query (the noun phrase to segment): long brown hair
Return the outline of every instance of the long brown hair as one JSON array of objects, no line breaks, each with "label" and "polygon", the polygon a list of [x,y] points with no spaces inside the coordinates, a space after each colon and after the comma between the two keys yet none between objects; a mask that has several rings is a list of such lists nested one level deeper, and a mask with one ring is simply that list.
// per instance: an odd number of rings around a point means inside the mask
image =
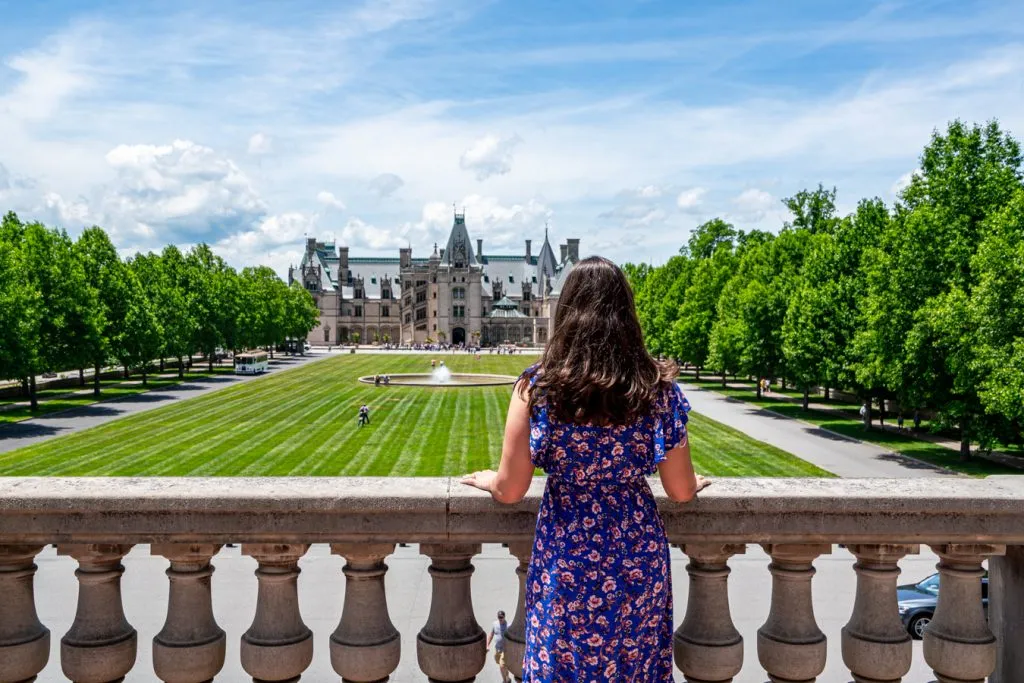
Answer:
[{"label": "long brown hair", "polygon": [[540,361],[530,372],[536,379],[528,398],[531,411],[541,400],[545,400],[553,416],[562,421],[580,424],[628,424],[649,411],[662,392],[675,380],[677,369],[674,364],[657,361],[646,351],[630,285],[621,269],[605,257],[592,256],[577,262],[567,277],[558,300],[553,332]]}]

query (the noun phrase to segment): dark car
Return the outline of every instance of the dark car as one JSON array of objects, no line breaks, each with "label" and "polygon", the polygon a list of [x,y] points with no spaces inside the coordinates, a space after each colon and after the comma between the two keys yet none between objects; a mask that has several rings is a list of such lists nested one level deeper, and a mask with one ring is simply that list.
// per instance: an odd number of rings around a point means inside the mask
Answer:
[{"label": "dark car", "polygon": [[[939,588],[939,575],[935,573],[916,584],[897,586],[898,609],[903,624],[913,638],[918,639],[922,638],[925,628],[930,622],[933,617],[937,603]],[[982,580],[982,602],[987,616],[988,598],[988,579],[987,574]]]}]

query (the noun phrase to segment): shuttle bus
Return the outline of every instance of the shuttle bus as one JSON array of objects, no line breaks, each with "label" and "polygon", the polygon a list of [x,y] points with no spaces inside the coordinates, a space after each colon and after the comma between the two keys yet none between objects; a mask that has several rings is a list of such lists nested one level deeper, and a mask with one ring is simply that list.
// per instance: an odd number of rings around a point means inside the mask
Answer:
[{"label": "shuttle bus", "polygon": [[260,374],[265,373],[268,369],[268,356],[266,352],[262,351],[253,351],[239,354],[235,356],[235,372],[240,375],[249,374]]}]

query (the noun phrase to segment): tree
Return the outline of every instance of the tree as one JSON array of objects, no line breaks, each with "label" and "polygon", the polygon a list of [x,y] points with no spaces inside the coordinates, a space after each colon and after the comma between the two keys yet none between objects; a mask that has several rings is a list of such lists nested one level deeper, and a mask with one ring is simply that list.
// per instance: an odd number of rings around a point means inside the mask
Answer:
[{"label": "tree", "polygon": [[37,350],[33,344],[35,331],[39,329],[42,311],[39,293],[29,285],[22,251],[21,238],[23,227],[16,215],[8,212],[0,226],[0,379],[25,379],[36,364],[34,358]]},{"label": "tree", "polygon": [[[293,282],[288,291],[286,310],[286,328],[287,336],[291,339],[299,341],[305,340],[319,322],[319,308],[309,292],[297,282]],[[353,332],[352,337],[355,343],[358,344],[359,332]]]},{"label": "tree", "polygon": [[152,304],[143,287],[132,269],[125,269],[125,285],[127,293],[125,316],[116,343],[119,359],[128,377],[130,367],[141,366],[143,386],[147,385],[147,368],[150,361],[161,351],[161,335],[158,321],[153,312]]},{"label": "tree", "polygon": [[213,364],[217,348],[224,343],[223,322],[225,311],[220,295],[223,288],[218,280],[225,267],[222,259],[214,254],[206,244],[199,244],[191,250],[186,257],[187,271],[187,306],[193,325],[192,348],[200,350],[207,356],[209,372],[213,370]]},{"label": "tree", "polygon": [[90,359],[94,370],[93,383],[93,395],[100,397],[100,378],[103,367],[111,356],[117,356],[116,340],[120,338],[122,325],[127,313],[127,300],[128,294],[125,283],[125,268],[118,256],[115,248],[102,228],[94,226],[83,231],[74,245],[75,259],[82,267],[87,285],[95,291],[95,314],[97,334],[84,340],[85,352]]},{"label": "tree", "polygon": [[811,284],[804,280],[790,300],[783,325],[782,336],[787,371],[803,394],[803,410],[809,409],[809,391],[818,385],[826,378],[826,359],[834,351],[822,331],[829,327],[831,313],[826,296]]},{"label": "tree", "polygon": [[826,190],[820,182],[816,190],[801,190],[791,197],[782,200],[783,204],[787,207],[794,217],[790,225],[796,230],[805,230],[813,235],[833,231],[837,223],[835,202],[836,194],[836,189]]},{"label": "tree", "polygon": [[694,259],[702,260],[711,258],[718,250],[721,245],[728,245],[731,251],[735,239],[739,234],[733,225],[720,218],[713,218],[694,229],[685,248],[681,249],[680,252]]},{"label": "tree", "polygon": [[[712,328],[718,312],[718,301],[725,286],[735,269],[736,263],[731,240],[736,231],[731,226],[716,218],[698,229],[690,241],[691,254],[695,249],[704,255],[697,263],[672,330],[673,348],[677,350],[680,359],[695,366],[698,380],[700,370],[708,363]],[[695,242],[699,240],[704,227],[716,223],[716,233],[721,237],[714,242],[714,251],[708,254],[706,249]]]},{"label": "tree", "polygon": [[156,312],[157,319],[162,331],[163,345],[162,355],[176,358],[178,362],[178,378],[184,378],[185,356],[191,357],[193,349],[192,342],[195,332],[195,325],[188,302],[189,267],[184,257],[176,246],[170,245],[163,249],[160,258],[160,272],[163,294]]}]

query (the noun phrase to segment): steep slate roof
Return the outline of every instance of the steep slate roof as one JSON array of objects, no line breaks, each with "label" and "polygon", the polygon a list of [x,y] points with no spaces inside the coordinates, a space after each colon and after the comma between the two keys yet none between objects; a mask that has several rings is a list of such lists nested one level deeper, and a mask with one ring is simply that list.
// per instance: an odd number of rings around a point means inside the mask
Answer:
[{"label": "steep slate roof", "polygon": [[567,260],[558,273],[552,284],[551,296],[555,296],[559,295],[563,287],[565,281],[575,265],[571,260]]},{"label": "steep slate roof", "polygon": [[543,244],[539,255],[537,259],[538,270],[538,274],[542,273],[546,275],[550,278],[557,274],[558,263],[548,239],[548,229],[545,225],[545,235]]},{"label": "steep slate roof", "polygon": [[461,242],[465,249],[466,257],[465,265],[470,265],[478,263],[473,251],[473,247],[469,237],[465,222],[465,215],[456,213],[454,217],[453,226],[447,244],[442,253],[442,261],[448,265],[453,265],[454,251],[456,242]]}]

